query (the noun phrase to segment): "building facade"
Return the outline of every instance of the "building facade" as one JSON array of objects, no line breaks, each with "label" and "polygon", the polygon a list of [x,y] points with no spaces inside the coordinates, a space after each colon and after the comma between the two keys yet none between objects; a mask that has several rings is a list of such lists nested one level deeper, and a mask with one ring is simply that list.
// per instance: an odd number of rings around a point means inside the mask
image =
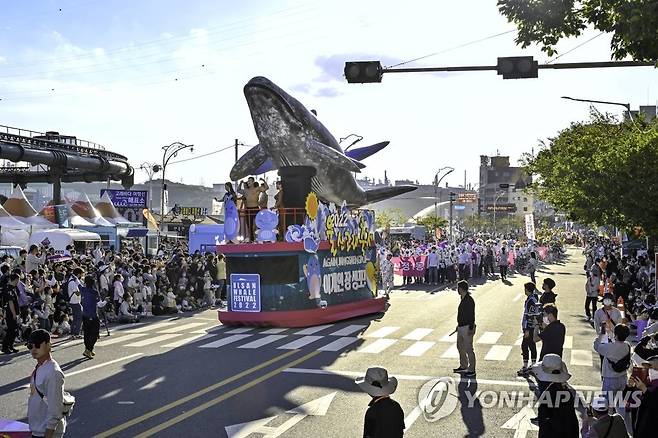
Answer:
[{"label": "building facade", "polygon": [[509,156],[480,156],[479,181],[480,185],[478,190],[479,200],[479,210],[481,214],[492,214],[495,208],[496,214],[512,214],[520,216],[533,212],[534,199],[525,189],[532,183],[531,178],[522,167],[514,167],[510,166]]}]

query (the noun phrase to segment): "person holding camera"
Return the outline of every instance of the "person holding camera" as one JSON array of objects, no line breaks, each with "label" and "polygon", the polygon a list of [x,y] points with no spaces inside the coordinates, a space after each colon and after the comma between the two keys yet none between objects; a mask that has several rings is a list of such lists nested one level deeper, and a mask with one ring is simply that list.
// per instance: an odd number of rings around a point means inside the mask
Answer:
[{"label": "person holding camera", "polygon": [[[607,393],[611,405],[613,401],[613,395],[620,394],[626,386],[627,380],[627,371],[630,366],[632,353],[630,344],[625,341],[630,334],[630,330],[626,325],[618,324],[614,327],[614,342],[605,342],[607,337],[604,330],[602,334],[594,340],[593,349],[602,356],[602,364],[601,373],[603,381],[602,390]],[[622,416],[625,414],[625,406],[614,406]]]},{"label": "person holding camera", "polygon": [[607,399],[601,395],[593,399],[586,412],[588,414],[583,419],[583,423],[581,431],[582,438],[628,438],[627,428],[623,417],[618,414],[609,415],[609,407]]},{"label": "person holding camera", "polygon": [[25,272],[30,273],[31,271],[40,269],[45,263],[46,259],[46,253],[42,245],[41,249],[36,245],[34,244],[30,246],[25,262]]},{"label": "person holding camera", "polygon": [[[640,392],[639,397],[639,406],[632,425],[633,435],[634,438],[647,438],[654,437],[656,433],[656,415],[658,415],[658,380],[644,380],[633,374],[629,380],[629,386]],[[648,369],[648,374],[652,372],[658,373],[658,354],[647,359],[641,364],[643,368]]]}]

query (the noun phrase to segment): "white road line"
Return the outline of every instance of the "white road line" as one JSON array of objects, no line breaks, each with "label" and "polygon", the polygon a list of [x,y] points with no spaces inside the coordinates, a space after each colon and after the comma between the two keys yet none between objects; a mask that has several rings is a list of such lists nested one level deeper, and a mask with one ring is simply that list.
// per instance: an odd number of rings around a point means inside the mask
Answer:
[{"label": "white road line", "polygon": [[456,344],[454,344],[449,347],[449,349],[444,352],[441,356],[441,358],[459,358],[459,352],[458,352]]},{"label": "white road line", "polygon": [[181,333],[200,326],[206,325],[206,323],[198,322],[196,323],[190,323],[182,325],[170,327],[164,330],[158,331],[158,333]]},{"label": "white road line", "polygon": [[250,332],[254,330],[254,328],[248,327],[240,327],[242,328],[237,328],[226,331],[226,333],[231,334],[241,334]]},{"label": "white road line", "polygon": [[440,339],[440,342],[456,342],[457,340],[457,334],[455,333],[451,333],[453,334],[447,334]]},{"label": "white road line", "polygon": [[383,338],[379,339],[362,348],[355,350],[360,353],[372,354],[376,354],[380,353],[394,344],[399,341],[396,339],[387,339]]},{"label": "white road line", "polygon": [[159,330],[165,327],[166,327],[177,324],[174,322],[162,322],[160,323],[150,324],[145,326],[134,329],[133,328],[125,330],[124,331],[124,332],[129,333],[140,333]]},{"label": "white road line", "polygon": [[505,361],[507,358],[513,347],[504,345],[493,345],[490,349],[486,355],[484,359],[491,361]]},{"label": "white road line", "polygon": [[327,325],[322,325],[311,327],[306,328],[295,332],[292,334],[299,335],[309,335],[313,334],[330,327],[334,326],[334,324],[325,324]]},{"label": "white road line", "polygon": [[518,293],[512,301],[515,302],[519,301],[525,294],[523,293]]},{"label": "white road line", "polygon": [[158,384],[165,382],[165,378],[166,377],[162,376],[155,379],[138,389],[141,390],[150,389],[154,389],[156,388]]},{"label": "white road line", "polygon": [[354,333],[367,327],[366,325],[350,325],[348,326],[329,334],[332,336],[348,336]]},{"label": "white road line", "polygon": [[378,329],[371,333],[366,334],[365,337],[374,338],[384,338],[391,334],[400,329],[400,327],[383,327],[379,329]]},{"label": "white road line", "polygon": [[199,346],[199,348],[218,348],[222,346],[226,345],[242,340],[251,336],[253,336],[249,334],[238,334],[223,338],[218,340],[210,343]]},{"label": "white road line", "polygon": [[592,366],[592,354],[591,350],[571,350],[571,354],[570,365],[583,366]]},{"label": "white road line", "polygon": [[146,339],[129,344],[124,345],[127,347],[142,347],[154,344],[159,342],[168,340],[177,337],[181,336],[181,334],[163,334],[158,336],[157,336]]},{"label": "white road line", "polygon": [[134,333],[130,334],[111,337],[108,339],[97,342],[96,346],[105,346],[114,344],[140,337],[146,336],[146,333]]},{"label": "white road line", "polygon": [[399,355],[404,356],[412,356],[417,357],[421,356],[435,344],[435,342],[423,341],[417,341],[403,352]]},{"label": "white road line", "polygon": [[360,339],[357,337],[340,337],[332,342],[319,348],[318,347],[318,351],[328,351],[333,352],[341,350],[341,349],[358,341]]},{"label": "white road line", "polygon": [[521,346],[522,344],[523,339],[523,335],[520,335],[517,339],[514,344],[516,346]]},{"label": "white road line", "polygon": [[181,346],[189,344],[189,343],[201,341],[214,338],[218,335],[214,334],[196,334],[196,335],[179,340],[173,342],[162,346],[164,348],[177,348]]},{"label": "white road line", "polygon": [[488,332],[484,332],[482,336],[475,342],[478,344],[492,344],[490,345],[496,344],[496,343],[502,335],[502,333],[500,332],[490,332],[486,331]]},{"label": "white road line", "polygon": [[404,421],[405,427],[405,431],[408,431],[409,429],[420,416],[422,412],[420,406],[416,406],[407,417],[405,417]]},{"label": "white road line", "polygon": [[271,328],[260,333],[263,334],[279,334],[289,329],[285,328]]},{"label": "white road line", "polygon": [[103,367],[119,362],[134,358],[142,355],[142,353],[137,353],[116,359],[96,365],[79,370],[68,373],[65,374],[65,377],[69,377],[89,371],[91,371]]},{"label": "white road line", "polygon": [[205,328],[197,330],[191,332],[189,333],[195,334],[199,334],[214,333],[218,331],[226,329],[229,326],[219,325],[209,328],[210,329]]},{"label": "white road line", "polygon": [[297,349],[323,338],[325,336],[304,336],[294,341],[289,343],[278,347],[278,349],[286,349],[288,350]]},{"label": "white road line", "polygon": [[572,349],[573,347],[573,336],[565,336],[564,346],[564,349]]},{"label": "white road line", "polygon": [[425,328],[417,328],[403,337],[402,339],[409,340],[414,340],[419,341],[421,340],[428,335],[433,331],[433,329]]},{"label": "white road line", "polygon": [[122,331],[139,328],[144,327],[149,325],[149,323],[143,322],[145,323],[140,323],[125,325],[114,327],[111,330],[112,332],[117,331]]},{"label": "white road line", "polygon": [[269,335],[240,346],[237,348],[252,349],[258,348],[285,338],[288,336],[286,335]]}]

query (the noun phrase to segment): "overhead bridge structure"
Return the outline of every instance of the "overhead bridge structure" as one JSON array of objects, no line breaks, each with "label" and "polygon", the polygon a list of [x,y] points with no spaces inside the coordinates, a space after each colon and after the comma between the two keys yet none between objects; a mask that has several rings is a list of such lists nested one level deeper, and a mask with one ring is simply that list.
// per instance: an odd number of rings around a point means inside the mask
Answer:
[{"label": "overhead bridge structure", "polygon": [[125,156],[109,151],[103,146],[84,140],[50,131],[44,133],[0,125],[0,159],[9,160],[16,163],[28,163],[24,166],[0,167],[0,183],[12,183],[24,186],[29,183],[44,182],[53,184],[53,200],[58,204],[61,200],[61,182],[70,182],[119,181],[128,190],[134,183],[134,170]]}]

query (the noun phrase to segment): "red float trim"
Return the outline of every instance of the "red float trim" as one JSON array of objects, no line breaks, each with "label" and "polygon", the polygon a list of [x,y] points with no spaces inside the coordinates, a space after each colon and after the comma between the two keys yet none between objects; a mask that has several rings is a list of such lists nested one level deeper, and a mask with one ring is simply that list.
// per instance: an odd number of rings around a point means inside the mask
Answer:
[{"label": "red float trim", "polygon": [[[225,254],[234,254],[280,252],[304,251],[304,247],[302,242],[267,242],[259,243],[225,244],[217,245],[217,252]],[[326,250],[330,249],[330,245],[328,241],[321,241],[318,250]]]},{"label": "red float trim", "polygon": [[363,300],[321,308],[287,311],[243,312],[237,312],[222,310],[218,311],[218,317],[220,322],[225,325],[235,325],[265,327],[284,327],[288,328],[307,327],[325,324],[365,315],[382,312],[386,310],[387,299],[384,297]]}]

